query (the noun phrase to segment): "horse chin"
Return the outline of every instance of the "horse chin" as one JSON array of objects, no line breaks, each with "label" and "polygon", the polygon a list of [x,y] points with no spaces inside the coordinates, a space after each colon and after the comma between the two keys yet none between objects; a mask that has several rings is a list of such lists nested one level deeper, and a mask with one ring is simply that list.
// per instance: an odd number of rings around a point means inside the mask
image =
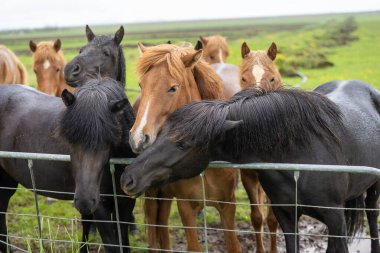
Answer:
[{"label": "horse chin", "polygon": [[74,87],[74,88],[79,86],[80,80],[76,79],[67,79],[65,76],[65,81],[69,86]]}]

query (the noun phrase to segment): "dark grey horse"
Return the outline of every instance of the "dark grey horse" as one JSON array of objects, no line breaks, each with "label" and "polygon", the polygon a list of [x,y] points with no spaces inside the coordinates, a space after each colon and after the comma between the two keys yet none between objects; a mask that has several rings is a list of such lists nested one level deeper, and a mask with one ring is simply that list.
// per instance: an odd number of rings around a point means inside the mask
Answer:
[{"label": "dark grey horse", "polygon": [[[114,221],[115,209],[113,198],[103,194],[112,194],[112,182],[108,164],[109,157],[135,157],[128,144],[129,130],[134,122],[133,112],[122,86],[112,79],[90,80],[73,94],[65,90],[62,95],[62,99],[46,95],[33,89],[18,85],[6,85],[0,86],[0,150],[8,151],[62,154],[71,154],[71,163],[48,161],[35,161],[33,165],[36,185],[40,195],[66,200],[74,200],[75,206],[82,215],[92,214],[96,220]],[[32,188],[30,174],[25,160],[13,159],[0,159],[0,186],[16,188],[19,183],[28,188]],[[5,216],[9,200],[16,190],[1,188],[0,193],[0,239],[5,243],[7,231]],[[115,223],[99,222],[97,226],[104,244],[119,244]],[[130,222],[135,200],[123,197],[118,199],[120,211],[120,221]],[[128,233],[128,226],[124,222],[121,226],[124,246],[129,246]],[[118,252],[120,248],[105,246],[106,252]],[[0,244],[0,252],[7,252],[6,244]],[[74,196],[59,192],[75,192]],[[120,178],[121,171],[117,171],[115,177]],[[124,248],[125,253],[130,249]],[[120,189],[117,194],[122,194]]]},{"label": "dark grey horse", "polygon": [[[369,85],[359,81],[336,81],[322,85],[313,92],[306,92],[293,89],[268,92],[253,89],[243,90],[227,101],[204,101],[185,105],[170,116],[156,142],[139,156],[126,169],[120,181],[126,194],[139,195],[149,187],[167,183],[197,175],[205,169],[210,161],[223,160],[238,163],[263,162],[362,165],[380,168],[379,152],[380,148],[380,93]],[[300,172],[298,183],[298,204],[302,205],[359,208],[357,207],[375,208],[380,192],[379,178],[370,175],[342,173]],[[298,219],[303,213],[326,223],[330,235],[339,237],[329,237],[327,253],[348,253],[346,234],[353,235],[360,228],[361,222],[360,216],[363,212],[352,210],[299,207],[297,211]],[[292,172],[258,170],[260,182],[273,204],[295,204],[295,183]],[[295,208],[287,206],[273,206],[273,210],[284,233],[293,233],[298,230],[295,225]],[[366,210],[371,238],[378,238],[377,211]],[[287,253],[300,252],[293,234],[285,234]],[[372,239],[371,244],[371,253],[380,253],[379,239]]]},{"label": "dark grey horse", "polygon": [[104,77],[109,77],[116,80],[125,85],[125,60],[121,45],[124,34],[124,29],[122,25],[113,37],[102,35],[96,36],[92,31],[88,25],[86,27],[86,33],[88,44],[81,48],[78,56],[77,56],[66,65],[64,70],[65,80],[70,86],[75,87],[85,83],[88,79],[95,78],[99,76]]}]

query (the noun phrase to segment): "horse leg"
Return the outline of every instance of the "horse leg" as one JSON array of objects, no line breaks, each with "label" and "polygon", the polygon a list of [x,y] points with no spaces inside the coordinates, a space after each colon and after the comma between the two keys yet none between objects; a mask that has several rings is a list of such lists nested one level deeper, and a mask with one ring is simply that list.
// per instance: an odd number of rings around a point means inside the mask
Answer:
[{"label": "horse leg", "polygon": [[5,172],[1,167],[0,170],[0,186],[2,187],[6,187],[13,188],[15,189],[0,189],[0,244],[0,252],[7,253],[12,251],[10,247],[9,249],[6,243],[8,242],[7,233],[6,216],[5,212],[6,212],[8,207],[9,201],[13,194],[15,193],[18,183],[15,181],[7,174]]},{"label": "horse leg", "polygon": [[[366,210],[366,214],[369,225],[370,234],[371,240],[371,253],[380,253],[379,238],[377,221],[379,213],[379,211],[375,210]],[[366,208],[371,209],[376,209],[377,207],[377,200],[379,199],[380,191],[380,181],[378,181],[372,186],[367,190],[367,195],[365,199]]]},{"label": "horse leg", "polygon": [[241,179],[250,201],[251,207],[251,221],[254,228],[256,232],[255,234],[256,240],[257,253],[264,253],[265,251],[262,238],[262,234],[261,234],[263,226],[263,215],[258,204],[260,203],[258,193],[260,187],[258,177],[256,172],[249,170],[241,170]]},{"label": "horse leg", "polygon": [[[321,217],[321,221],[325,223],[329,231],[329,235],[338,236],[347,236],[346,220],[345,222],[344,210],[329,210],[323,212]],[[342,237],[343,238],[335,237],[328,237],[328,244],[327,248],[326,253],[348,253],[347,239]]]},{"label": "horse leg", "polygon": [[[232,253],[239,253],[241,252],[241,248],[239,240],[238,240],[236,232],[234,231],[236,227],[235,224],[235,216],[236,208],[235,204],[221,204],[216,206],[219,212],[221,218],[221,222],[225,231],[224,230],[224,235],[226,239],[227,248],[227,252]],[[226,200],[230,202],[235,202],[235,196],[232,199]]]},{"label": "horse leg", "polygon": [[160,249],[162,249],[167,250],[164,252],[168,252],[171,248],[170,238],[169,231],[169,217],[171,210],[171,206],[172,200],[159,200],[158,203],[159,207],[158,220],[158,224],[163,226],[157,228],[157,237],[159,240]]},{"label": "horse leg", "polygon": [[[118,236],[115,229],[115,225],[111,223],[112,219],[112,209],[107,208],[105,204],[106,204],[104,200],[103,201],[101,200],[98,206],[98,207],[94,213],[94,219],[97,220],[102,221],[100,222],[96,222],[97,227],[102,240],[103,244],[108,244],[108,246],[104,245],[104,251],[108,253],[115,252],[120,252],[119,247],[118,240]],[[126,252],[130,252],[129,249],[126,249]],[[107,221],[105,222],[101,222],[103,221]]]},{"label": "horse leg", "polygon": [[200,209],[200,205],[199,208],[193,208],[190,202],[188,201],[177,201],[177,204],[180,216],[181,216],[182,224],[187,227],[192,227],[190,228],[185,228],[185,232],[187,241],[187,251],[202,252],[202,248],[198,240],[198,236],[196,228],[196,218],[197,214]]},{"label": "horse leg", "polygon": [[298,226],[295,226],[295,213],[291,211],[292,212],[288,212],[282,208],[273,206],[272,209],[279,224],[284,234],[286,245],[286,252],[293,253],[293,252],[298,253],[299,253],[299,240],[298,235],[293,234],[296,233],[298,234]]},{"label": "horse leg", "polygon": [[89,248],[87,244],[89,236],[91,224],[93,223],[89,220],[93,220],[93,215],[86,215],[82,214],[81,216],[82,222],[82,240],[80,248],[80,253],[87,253],[89,250]]},{"label": "horse leg", "polygon": [[[134,222],[133,209],[134,209],[136,200],[131,198],[126,197],[122,196],[124,197],[118,197],[118,206],[119,216],[121,235],[122,242],[121,243],[123,246],[123,252],[128,252],[130,251],[129,246],[130,246],[129,239],[129,234],[130,222]],[[116,208],[113,213],[114,220],[116,221]],[[117,225],[115,229],[118,234]],[[118,194],[123,194],[120,192],[118,192]]]},{"label": "horse leg", "polygon": [[[273,253],[277,253],[277,231],[278,223],[276,218],[274,214],[271,206],[268,207],[267,215],[266,219],[269,230],[271,234],[270,233],[271,247],[270,252]],[[270,202],[269,198],[268,200],[268,204]]]}]

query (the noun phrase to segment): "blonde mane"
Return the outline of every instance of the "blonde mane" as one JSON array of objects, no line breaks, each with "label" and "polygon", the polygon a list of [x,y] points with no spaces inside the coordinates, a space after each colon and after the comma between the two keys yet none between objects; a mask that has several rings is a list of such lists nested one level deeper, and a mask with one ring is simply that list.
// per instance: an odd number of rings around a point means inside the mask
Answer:
[{"label": "blonde mane", "polygon": [[[181,83],[185,84],[188,73],[181,57],[196,51],[191,47],[186,47],[169,44],[157,45],[159,46],[148,47],[138,59],[136,70],[140,78],[153,67],[158,64],[165,62],[168,68],[170,75]],[[220,99],[224,98],[224,95],[222,87],[222,81],[209,64],[202,59],[199,59],[192,69],[193,75],[202,99]]]},{"label": "blonde mane", "polygon": [[[62,69],[63,70],[63,69],[66,64],[66,61],[64,56],[62,50],[59,50],[57,53],[54,47],[54,42],[52,41],[42,41],[37,44],[37,49],[33,54],[33,65],[38,64],[42,64],[47,60],[55,62],[55,61],[58,62]],[[63,71],[62,70],[60,76],[63,81],[64,75]]]},{"label": "blonde mane", "polygon": [[24,66],[14,53],[3,45],[0,45],[0,84],[26,84],[27,82],[27,74],[26,70]]}]

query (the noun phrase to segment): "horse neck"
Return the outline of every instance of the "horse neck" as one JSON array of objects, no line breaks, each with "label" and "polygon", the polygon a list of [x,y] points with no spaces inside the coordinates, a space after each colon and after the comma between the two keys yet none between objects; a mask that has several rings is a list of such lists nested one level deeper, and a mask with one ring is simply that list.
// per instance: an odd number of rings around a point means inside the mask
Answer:
[{"label": "horse neck", "polygon": [[121,46],[119,46],[119,55],[116,68],[116,77],[115,79],[120,82],[125,86],[126,80],[126,70],[125,59]]}]

